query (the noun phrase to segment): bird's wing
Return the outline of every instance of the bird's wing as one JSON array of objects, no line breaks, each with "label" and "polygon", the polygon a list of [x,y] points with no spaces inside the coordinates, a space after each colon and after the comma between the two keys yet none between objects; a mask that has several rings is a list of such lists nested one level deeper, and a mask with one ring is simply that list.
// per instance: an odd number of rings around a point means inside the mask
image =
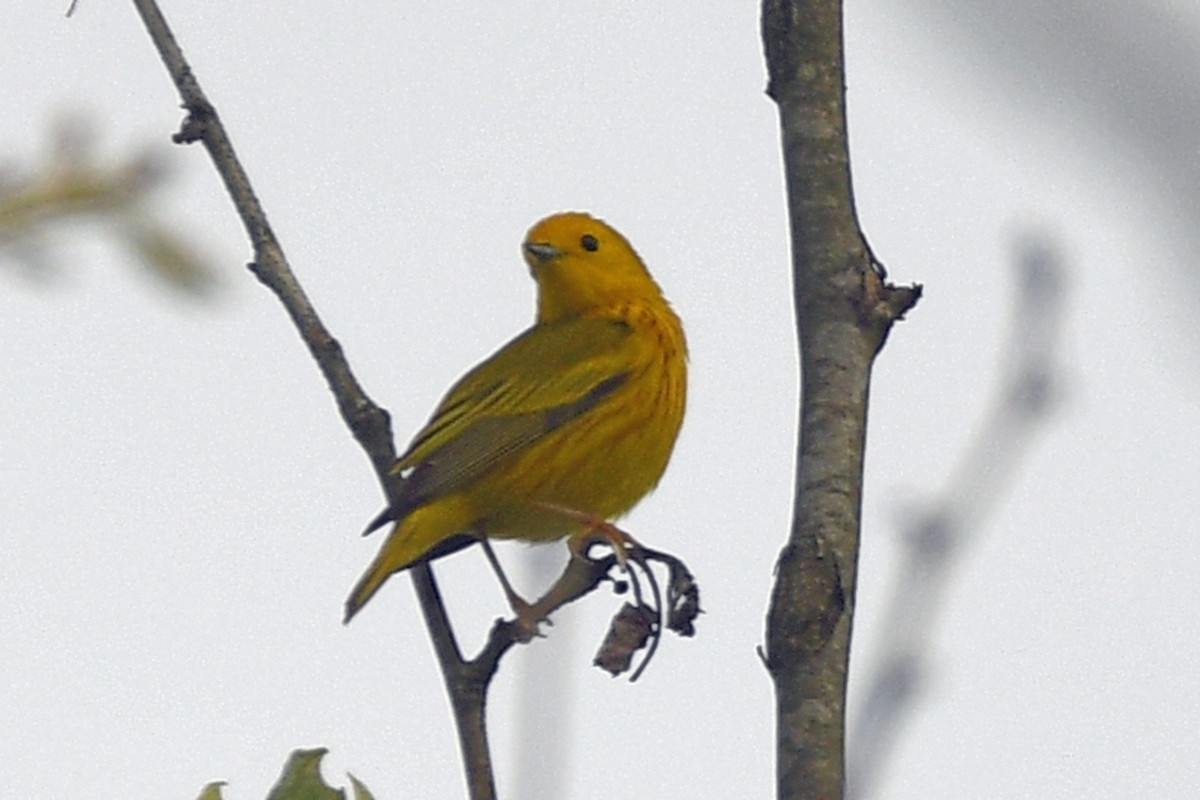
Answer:
[{"label": "bird's wing", "polygon": [[627,324],[614,320],[584,318],[537,326],[526,331],[466,375],[452,388],[393,469],[394,474],[407,475],[398,507],[391,512],[397,515],[439,496],[465,488],[502,460],[534,445],[548,434],[595,407],[627,382],[632,365],[629,353],[632,331]]}]

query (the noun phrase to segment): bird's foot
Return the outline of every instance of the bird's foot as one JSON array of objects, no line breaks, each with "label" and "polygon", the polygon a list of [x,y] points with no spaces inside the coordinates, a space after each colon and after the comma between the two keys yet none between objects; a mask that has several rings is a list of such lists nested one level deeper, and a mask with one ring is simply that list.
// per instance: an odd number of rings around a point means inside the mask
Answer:
[{"label": "bird's foot", "polygon": [[593,544],[607,544],[613,551],[623,572],[628,572],[629,549],[641,547],[639,543],[629,534],[611,523],[592,514],[556,504],[544,502],[540,506],[563,515],[583,525],[583,529],[569,537],[568,544],[572,556],[586,559],[588,551]]},{"label": "bird's foot", "polygon": [[514,593],[507,598],[515,617],[512,623],[516,628],[518,642],[527,643],[536,638],[540,638],[546,635],[540,631],[540,624],[554,625],[540,607],[526,601]]},{"label": "bird's foot", "polygon": [[482,548],[500,583],[508,603],[515,616],[513,623],[517,629],[517,639],[526,644],[534,638],[542,636],[539,625],[543,622],[552,624],[542,611],[521,597],[515,590],[503,570],[487,538],[479,538]]}]

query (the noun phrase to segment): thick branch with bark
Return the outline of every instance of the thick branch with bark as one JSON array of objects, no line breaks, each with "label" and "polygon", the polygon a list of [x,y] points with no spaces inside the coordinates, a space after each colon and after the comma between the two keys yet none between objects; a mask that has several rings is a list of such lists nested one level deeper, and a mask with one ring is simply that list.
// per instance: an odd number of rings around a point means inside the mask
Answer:
[{"label": "thick branch with bark", "polygon": [[845,691],[858,553],[867,400],[871,366],[893,323],[918,301],[920,288],[887,285],[859,228],[853,203],[845,118],[841,0],[763,0],[762,32],[769,77],[767,92],[779,107],[792,248],[794,299],[800,344],[802,385],[793,522],[789,538],[780,555],[768,614],[766,660],[775,687],[777,723],[777,793],[779,798],[840,798],[844,783]]}]

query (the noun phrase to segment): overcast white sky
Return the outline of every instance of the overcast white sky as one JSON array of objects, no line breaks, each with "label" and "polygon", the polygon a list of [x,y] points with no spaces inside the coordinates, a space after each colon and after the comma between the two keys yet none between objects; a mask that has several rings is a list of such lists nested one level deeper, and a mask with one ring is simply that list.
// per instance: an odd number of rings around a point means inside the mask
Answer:
[{"label": "overcast white sky", "polygon": [[[689,417],[666,480],[624,525],[642,540],[681,555],[698,575],[705,611],[695,640],[667,639],[640,683],[612,680],[589,664],[618,599],[598,592],[562,616],[549,638],[506,658],[489,708],[502,797],[534,792],[513,767],[520,746],[566,766],[569,797],[768,797],[773,790],[772,693],[757,657],[773,561],[788,529],[797,380],[775,109],[765,96],[756,7],[749,3],[468,4],[450,9],[392,2],[255,4],[167,2],[165,10],[211,99],[217,104],[296,271],[372,396],[392,411],[397,437],[406,441],[455,377],[531,321],[533,289],[517,249],[528,225],[553,210],[586,209],[609,220],[633,241],[685,320],[693,355]],[[357,537],[381,501],[371,473],[278,303],[242,270],[250,249],[203,150],[167,144],[180,119],[175,94],[130,4],[85,0],[73,20],[54,2],[9,11],[0,36],[0,165],[35,162],[61,114],[85,114],[107,159],[153,146],[174,170],[161,210],[208,253],[225,277],[216,303],[200,304],[159,291],[94,231],[61,241],[58,280],[45,285],[0,273],[0,519],[7,534],[0,594],[0,784],[21,796],[193,798],[208,780],[226,779],[231,799],[262,798],[294,746],[329,746],[325,773],[339,786],[350,769],[381,798],[463,796],[457,747],[444,693],[407,578],[394,579],[349,628],[340,625],[342,601],[380,542]],[[895,281],[924,283],[926,298],[892,334],[873,380],[855,677],[868,665],[904,513],[938,491],[986,408],[1001,363],[1013,231],[1030,222],[1055,231],[1073,270],[1063,358],[1070,389],[1057,418],[956,575],[935,644],[925,696],[881,787],[888,798],[1193,797],[1200,782],[1200,669],[1198,341],[1194,329],[1195,251],[1173,241],[1165,183],[1093,118],[1080,128],[1066,103],[1015,81],[945,17],[885,0],[851,4],[847,26],[852,153],[861,221]],[[476,552],[438,567],[464,646],[472,650],[504,603]],[[530,656],[568,664],[564,715],[514,721],[519,682]],[[1180,35],[1200,40],[1200,11],[1186,3],[1155,5]]]}]

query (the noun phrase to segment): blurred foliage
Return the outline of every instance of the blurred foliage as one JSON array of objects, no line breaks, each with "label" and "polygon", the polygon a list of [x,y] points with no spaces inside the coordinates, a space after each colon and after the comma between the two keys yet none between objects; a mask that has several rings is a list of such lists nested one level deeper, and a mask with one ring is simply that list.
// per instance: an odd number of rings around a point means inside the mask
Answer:
[{"label": "blurred foliage", "polygon": [[[346,790],[334,789],[325,784],[320,774],[320,762],[328,751],[325,747],[308,750],[297,749],[291,753],[280,777],[268,795],[266,800],[346,800]],[[218,780],[205,786],[198,800],[223,800],[221,789],[226,783]],[[365,786],[353,776],[348,775],[353,791],[352,800],[374,800],[373,796]]]},{"label": "blurred foliage", "polygon": [[29,276],[40,278],[52,274],[55,264],[51,254],[55,237],[76,223],[88,222],[121,244],[148,273],[163,284],[191,296],[209,296],[217,286],[216,273],[191,244],[177,233],[174,226],[160,217],[151,199],[164,183],[165,172],[158,160],[142,152],[122,161],[98,159],[89,130],[77,123],[59,124],[45,162],[31,169],[16,169],[7,165],[0,166],[0,264],[11,262],[25,267]]},{"label": "blurred foliage", "polygon": [[222,800],[221,787],[227,784],[223,781],[218,781],[207,784],[204,788],[198,800]]}]

